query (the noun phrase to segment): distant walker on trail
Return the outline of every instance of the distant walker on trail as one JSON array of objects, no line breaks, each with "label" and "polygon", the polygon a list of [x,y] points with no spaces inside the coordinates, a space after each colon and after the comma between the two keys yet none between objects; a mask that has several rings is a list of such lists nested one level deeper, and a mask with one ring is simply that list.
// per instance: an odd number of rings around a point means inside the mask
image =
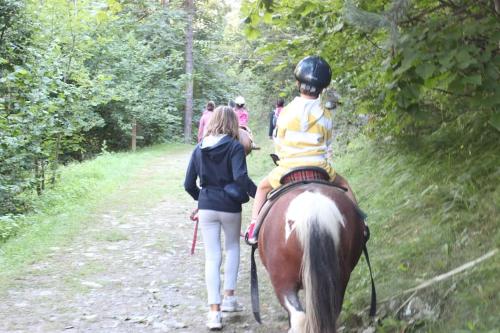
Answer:
[{"label": "distant walker on trail", "polygon": [[270,139],[273,139],[274,130],[276,127],[277,121],[280,114],[283,111],[284,107],[284,99],[282,98],[278,98],[275,109],[273,109],[270,113],[269,126],[269,130],[268,135]]},{"label": "distant walker on trail", "polygon": [[209,101],[206,106],[206,108],[203,112],[199,122],[198,131],[198,143],[202,140],[206,133],[207,132],[208,124],[213,114],[214,108],[215,110],[215,104],[213,101]]},{"label": "distant walker on trail", "polygon": [[240,141],[244,147],[247,155],[253,150],[261,149],[255,144],[252,132],[248,126],[249,118],[249,114],[248,110],[245,105],[246,102],[243,96],[237,96],[234,101],[234,111],[237,115],[240,129],[239,133]]}]

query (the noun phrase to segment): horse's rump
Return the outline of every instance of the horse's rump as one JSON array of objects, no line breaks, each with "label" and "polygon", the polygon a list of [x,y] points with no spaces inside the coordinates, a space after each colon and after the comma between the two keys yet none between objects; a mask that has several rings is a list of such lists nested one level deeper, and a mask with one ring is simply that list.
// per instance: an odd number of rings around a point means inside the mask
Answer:
[{"label": "horse's rump", "polygon": [[253,148],[253,139],[251,135],[247,130],[240,127],[239,130],[239,141],[242,145],[244,149],[246,155],[250,154]]},{"label": "horse's rump", "polygon": [[[260,252],[266,251],[271,253],[282,251],[287,245],[285,241],[285,231],[283,231],[283,236],[270,241],[266,234],[279,234],[280,230],[284,230],[287,212],[294,198],[306,191],[316,193],[320,193],[334,202],[344,218],[345,221],[341,234],[338,247],[339,251],[339,255],[349,268],[349,272],[354,268],[361,254],[361,250],[364,239],[364,224],[355,206],[349,198],[339,189],[334,186],[323,183],[306,183],[289,190],[274,200],[273,205],[269,209],[259,232],[259,246]],[[293,232],[290,236],[289,247],[293,246],[290,241],[297,236]],[[309,208],[299,202],[295,202],[303,210]],[[302,255],[302,249],[299,247],[300,254]],[[271,246],[274,250],[267,250]],[[315,208],[315,204],[310,208]]]},{"label": "horse's rump", "polygon": [[[286,192],[274,201],[259,232],[259,251],[261,259],[269,274],[274,288],[281,303],[290,312],[290,304],[295,301],[298,289],[305,288],[306,312],[306,332],[333,332],[335,325],[335,319],[339,313],[349,277],[361,254],[363,241],[364,224],[350,199],[339,188],[319,183],[309,183],[300,185]],[[302,310],[299,302],[298,306],[294,305],[293,310]]]}]

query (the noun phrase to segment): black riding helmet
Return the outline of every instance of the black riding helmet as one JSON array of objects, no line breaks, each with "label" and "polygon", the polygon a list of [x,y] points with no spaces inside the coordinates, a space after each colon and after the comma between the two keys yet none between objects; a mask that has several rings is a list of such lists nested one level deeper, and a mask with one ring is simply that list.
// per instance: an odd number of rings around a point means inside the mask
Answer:
[{"label": "black riding helmet", "polygon": [[295,78],[300,82],[300,89],[313,95],[319,95],[320,92],[330,84],[332,74],[329,64],[322,58],[318,56],[308,56],[300,61],[297,65],[294,71]]}]

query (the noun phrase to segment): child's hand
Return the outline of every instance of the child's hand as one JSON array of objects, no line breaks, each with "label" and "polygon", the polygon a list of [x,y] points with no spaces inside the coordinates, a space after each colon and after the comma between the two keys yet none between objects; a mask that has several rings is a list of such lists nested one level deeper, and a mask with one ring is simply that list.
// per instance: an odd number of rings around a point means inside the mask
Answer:
[{"label": "child's hand", "polygon": [[193,210],[190,216],[190,219],[193,221],[197,221],[198,219],[198,208],[197,208]]}]

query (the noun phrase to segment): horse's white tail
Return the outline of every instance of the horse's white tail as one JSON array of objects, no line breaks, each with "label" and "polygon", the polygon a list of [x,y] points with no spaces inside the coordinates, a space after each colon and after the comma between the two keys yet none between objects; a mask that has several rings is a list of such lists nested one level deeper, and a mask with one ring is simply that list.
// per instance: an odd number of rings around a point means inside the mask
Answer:
[{"label": "horse's white tail", "polygon": [[305,331],[313,333],[331,333],[336,331],[336,322],[339,311],[340,303],[339,267],[337,253],[337,248],[340,243],[341,228],[345,225],[343,217],[334,201],[320,193],[307,191],[292,200],[287,211],[286,220],[286,238],[294,229],[296,233],[303,250],[302,267],[302,279],[305,295],[306,324]]}]

